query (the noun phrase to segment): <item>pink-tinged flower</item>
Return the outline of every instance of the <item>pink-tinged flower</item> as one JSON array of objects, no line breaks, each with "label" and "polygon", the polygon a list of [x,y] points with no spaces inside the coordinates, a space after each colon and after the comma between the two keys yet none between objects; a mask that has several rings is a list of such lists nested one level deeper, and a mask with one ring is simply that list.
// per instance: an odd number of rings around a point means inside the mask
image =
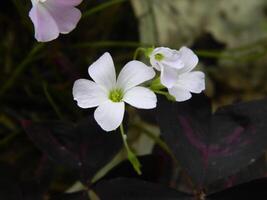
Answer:
[{"label": "pink-tinged flower", "polygon": [[32,8],[29,13],[29,15],[34,25],[35,33],[35,37],[37,41],[42,42],[47,42],[56,39],[59,35],[59,33],[66,34],[72,31],[76,26],[81,17],[81,12],[75,6],[79,5],[83,0],[31,0],[32,4]]},{"label": "pink-tinged flower", "polygon": [[90,108],[97,107],[94,113],[94,118],[104,131],[112,131],[119,127],[123,120],[125,109],[125,103],[127,103],[134,107],[142,109],[151,109],[156,107],[157,97],[150,89],[137,85],[139,85],[151,79],[155,76],[155,72],[152,68],[147,66],[143,63],[135,60],[127,63],[122,69],[117,78],[116,76],[114,64],[112,58],[109,53],[105,53],[95,62],[88,68],[89,75],[94,80],[80,79],[76,80],[73,87],[73,96],[80,108]]},{"label": "pink-tinged flower", "polygon": [[181,59],[184,65],[184,67],[180,69],[177,70],[177,78],[171,88],[168,88],[169,93],[173,96],[175,97],[176,101],[181,102],[181,101],[185,101],[191,98],[192,97],[191,93],[201,93],[204,89],[205,91],[205,75],[203,72],[199,71],[192,71],[196,66],[198,62],[198,58],[197,57],[193,52],[193,51],[186,47],[182,47],[179,51],[181,55]]},{"label": "pink-tinged flower", "polygon": [[197,65],[198,61],[198,57],[188,48],[186,47],[182,47],[179,51],[165,47],[158,47],[160,48],[155,48],[149,56],[151,65],[157,70],[161,72],[160,77],[161,82],[165,87],[169,88],[173,87],[175,83],[178,78],[179,72],[189,68],[193,68]]}]

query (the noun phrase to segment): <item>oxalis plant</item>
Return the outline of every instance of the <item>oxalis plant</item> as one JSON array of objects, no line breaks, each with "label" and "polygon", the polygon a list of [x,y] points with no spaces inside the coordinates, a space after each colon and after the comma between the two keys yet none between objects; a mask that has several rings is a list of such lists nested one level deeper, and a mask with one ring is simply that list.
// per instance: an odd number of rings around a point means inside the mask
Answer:
[{"label": "oxalis plant", "polygon": [[[245,196],[250,200],[255,196],[250,191],[251,187],[256,187],[259,194],[265,194],[266,179],[257,179],[264,176],[258,166],[264,162],[262,158],[267,146],[266,124],[267,110],[266,99],[230,105],[218,109],[212,112],[210,99],[201,92],[205,89],[204,73],[197,71],[192,71],[198,63],[198,58],[189,48],[183,47],[178,51],[164,47],[142,50],[150,61],[151,67],[137,60],[129,61],[121,70],[117,78],[112,58],[109,53],[105,53],[87,69],[91,79],[79,79],[74,82],[73,91],[73,96],[80,108],[96,108],[93,114],[75,125],[71,125],[63,122],[51,123],[33,123],[29,121],[23,121],[23,125],[30,138],[52,160],[76,172],[81,182],[77,190],[71,190],[65,194],[53,196],[50,199],[177,199],[236,199]],[[147,114],[160,128],[162,140],[156,137],[151,137],[159,148],[150,155],[138,157],[131,148],[127,140],[127,130],[131,128],[131,119],[123,120],[128,105],[138,109],[152,109]],[[127,153],[128,161],[110,167],[109,163],[120,150],[123,145]],[[146,114],[140,112],[141,118]],[[258,180],[243,184],[254,179]],[[126,130],[123,125],[127,125]]]},{"label": "oxalis plant", "polygon": [[[267,116],[267,100],[265,99],[225,106],[213,111],[211,105],[211,100],[204,94],[205,86],[205,76],[203,72],[194,70],[198,63],[198,58],[192,50],[185,46],[177,50],[166,47],[141,47],[137,49],[133,60],[129,61],[117,74],[111,53],[106,52],[88,67],[88,77],[76,80],[73,84],[72,95],[79,108],[86,109],[88,113],[94,112],[84,119],[77,119],[77,124],[61,121],[34,122],[27,120],[22,120],[22,124],[29,137],[44,154],[43,163],[48,161],[67,170],[71,171],[77,181],[64,194],[48,194],[48,186],[51,182],[50,169],[41,164],[36,173],[37,178],[29,183],[21,183],[15,172],[6,166],[0,166],[5,175],[0,181],[6,184],[2,189],[0,198],[4,200],[26,200],[31,199],[50,200],[108,200],[112,199],[131,200],[139,199],[172,200],[184,200],[257,199],[256,195],[262,195],[263,199],[267,198],[265,171],[260,168],[265,161],[263,156],[267,148],[266,120]],[[76,26],[81,17],[81,13],[77,7],[82,0],[32,0],[32,8],[29,13],[34,26],[36,40],[40,42],[47,42],[55,39],[61,34],[70,33]],[[132,129],[149,136],[155,146],[151,154],[144,156],[138,156],[128,139],[129,133]],[[152,124],[160,129],[160,137],[155,134],[143,125]],[[126,159],[118,163],[118,154],[126,154]],[[142,55],[144,59],[137,61],[138,55]],[[132,113],[138,116],[139,121],[134,119]]]}]

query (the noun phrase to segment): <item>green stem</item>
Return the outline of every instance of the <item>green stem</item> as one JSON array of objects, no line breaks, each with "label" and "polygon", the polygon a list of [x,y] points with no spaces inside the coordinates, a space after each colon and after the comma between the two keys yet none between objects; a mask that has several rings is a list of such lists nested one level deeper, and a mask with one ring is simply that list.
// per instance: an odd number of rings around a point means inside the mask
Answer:
[{"label": "green stem", "polygon": [[[160,146],[164,151],[170,155],[174,162],[176,166],[178,166],[179,169],[181,169],[180,166],[181,166],[179,162],[167,144],[158,137],[152,132],[150,131],[141,123],[142,124],[134,124],[135,127],[143,131],[144,135],[145,134],[153,140],[154,140],[154,142]],[[186,171],[184,172],[185,176],[186,180],[187,180],[189,185],[193,188],[196,188],[193,181],[192,180],[190,176],[189,177]]]},{"label": "green stem", "polygon": [[142,125],[142,123],[140,124],[134,124],[133,126],[137,128],[142,131],[157,144],[167,153],[176,161],[176,159],[174,155],[166,143],[157,136],[152,132],[150,131]]},{"label": "green stem", "polygon": [[34,57],[44,46],[44,44],[42,43],[38,43],[40,44],[35,45],[32,50],[31,50],[27,56],[20,64],[15,70],[14,72],[5,83],[0,90],[0,95],[2,95],[13,86],[14,83],[19,76],[26,68],[35,58]]},{"label": "green stem", "polygon": [[131,163],[133,167],[139,176],[140,175],[142,174],[140,167],[141,169],[141,165],[138,159],[134,153],[133,153],[128,145],[127,140],[127,136],[124,131],[123,124],[121,124],[120,127],[120,131],[122,138],[126,151],[127,151],[128,159]]},{"label": "green stem", "polygon": [[137,60],[138,56],[140,52],[146,52],[146,49],[142,47],[138,47],[135,51],[134,53],[133,60]]},{"label": "green stem", "polygon": [[247,62],[248,61],[257,59],[265,55],[266,53],[266,49],[261,51],[262,52],[254,53],[248,52],[244,52],[240,55],[234,55],[234,53],[242,53],[242,51],[245,51],[245,49],[242,50],[242,47],[239,48],[241,49],[230,49],[223,51],[213,51],[201,50],[197,50],[195,51],[198,56],[202,57],[211,58],[215,58],[231,60],[236,61],[243,61]]},{"label": "green stem", "polygon": [[26,15],[28,7],[27,9],[27,6],[24,5],[22,1],[14,0],[12,0],[13,4],[15,7],[18,13],[19,14],[23,24],[24,24],[29,31],[32,31],[32,24],[31,24],[29,19],[28,21],[28,16]]},{"label": "green stem", "polygon": [[160,94],[165,96],[169,94],[168,93],[164,91],[157,90],[153,90],[153,92],[157,93],[155,94]]},{"label": "green stem", "polygon": [[153,90],[153,92],[157,94],[164,95],[168,100],[172,101],[176,101],[175,97],[174,97],[167,92],[158,90]]},{"label": "green stem", "polygon": [[112,41],[106,40],[108,41],[87,42],[79,43],[72,46],[70,47],[73,48],[98,48],[115,47],[123,47],[136,48],[140,46],[151,46],[148,44],[143,44],[137,41]]},{"label": "green stem", "polygon": [[43,86],[44,93],[48,101],[52,107],[59,118],[61,120],[65,119],[64,118],[58,107],[54,101],[48,90],[47,85],[44,81]]},{"label": "green stem", "polygon": [[[108,41],[103,41],[79,43],[74,45],[70,46],[70,48],[96,48],[117,47],[137,48],[134,54],[134,59],[137,59],[138,55],[140,51],[144,51],[145,53],[144,49],[152,46],[154,45],[150,44],[141,43],[137,41],[118,41],[106,40]],[[225,59],[238,61],[246,59],[243,55],[241,56],[232,56],[233,52],[238,52],[238,49],[231,49],[223,51],[219,51],[211,50],[213,51],[205,50],[197,50],[195,51],[198,56],[206,58],[220,58]],[[252,54],[245,53],[246,56],[250,55],[256,57],[257,56],[263,56],[264,54],[262,53],[259,55],[259,53],[255,55],[256,54]],[[142,50],[142,47],[146,47],[144,48]]]},{"label": "green stem", "polygon": [[103,3],[93,8],[88,10],[89,11],[84,12],[83,16],[81,17],[85,18],[90,16],[98,12],[103,10],[116,4],[124,3],[125,2],[129,0],[110,0],[110,1]]},{"label": "green stem", "polygon": [[158,76],[152,80],[150,84],[150,89],[153,91],[159,91],[163,89],[165,89],[165,85],[164,87],[161,83],[160,77]]},{"label": "green stem", "polygon": [[18,131],[16,131],[12,133],[5,137],[4,139],[0,140],[0,149],[7,147],[8,147],[9,143],[15,138],[18,137],[16,136],[20,134],[20,132]]}]

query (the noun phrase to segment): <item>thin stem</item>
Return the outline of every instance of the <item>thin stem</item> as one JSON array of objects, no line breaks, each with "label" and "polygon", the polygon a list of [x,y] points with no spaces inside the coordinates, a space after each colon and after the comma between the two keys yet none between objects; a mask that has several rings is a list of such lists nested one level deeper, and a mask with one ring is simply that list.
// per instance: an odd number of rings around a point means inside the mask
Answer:
[{"label": "thin stem", "polygon": [[26,12],[27,14],[27,6],[24,5],[22,1],[14,0],[12,0],[13,4],[15,7],[17,11],[20,16],[20,19],[21,17],[23,23],[29,31],[32,31],[32,26],[30,22],[27,17]]},{"label": "thin stem", "polygon": [[35,45],[32,50],[31,50],[27,56],[20,64],[15,70],[13,74],[11,76],[5,83],[0,90],[0,95],[3,95],[7,90],[11,88],[16,80],[19,76],[26,68],[35,58],[34,57],[44,46],[44,44],[42,43],[38,43],[40,44]]},{"label": "thin stem", "polygon": [[16,131],[12,133],[5,137],[4,139],[0,140],[0,149],[7,147],[8,147],[9,143],[15,138],[18,137],[16,136],[20,134],[20,132],[18,131]]},{"label": "thin stem", "polygon": [[[164,151],[170,155],[174,162],[174,164],[180,168],[180,166],[181,166],[179,162],[167,144],[158,137],[153,133],[146,128],[145,128],[143,124],[142,123],[140,124],[134,124],[135,127],[143,131],[144,135],[145,134],[153,140],[154,140],[154,142],[160,146]],[[184,173],[185,177],[189,184],[194,190],[196,187],[190,176],[188,175],[186,171],[184,171]]]},{"label": "thin stem", "polygon": [[[141,48],[143,47],[147,47],[147,48],[152,46],[154,45],[150,44],[141,43],[137,41],[116,41],[109,40],[105,41],[89,42],[75,44],[69,47],[70,48],[96,48],[117,47],[137,48],[135,52],[134,59],[136,59],[137,58]],[[223,51],[209,50],[197,50],[195,51],[198,56],[206,58],[218,58],[231,60],[238,61],[242,60],[241,61],[245,59],[247,61],[246,57],[238,55],[232,56],[233,52],[239,52],[239,49],[230,49],[228,50]],[[248,53],[244,54],[247,56],[249,55],[257,57],[265,55],[265,51],[260,53],[254,54]],[[140,49],[138,48],[136,47],[140,47]]]},{"label": "thin stem", "polygon": [[48,90],[47,85],[44,81],[43,85],[43,89],[46,97],[48,101],[52,107],[59,118],[59,119],[63,120],[64,118],[58,107],[54,101]]},{"label": "thin stem", "polygon": [[127,137],[124,131],[123,125],[121,123],[120,127],[120,131],[123,141],[125,147],[128,152],[130,149],[126,140],[127,140]]},{"label": "thin stem", "polygon": [[127,151],[128,159],[131,163],[133,167],[139,176],[140,175],[142,174],[140,167],[141,169],[141,165],[138,159],[134,153],[133,153],[128,145],[127,140],[127,136],[124,131],[123,124],[121,124],[120,127],[120,131],[122,138],[126,151]]},{"label": "thin stem", "polygon": [[166,143],[157,136],[152,132],[150,131],[141,124],[135,124],[134,127],[139,128],[137,129],[141,130],[151,139],[157,144],[167,153],[172,157],[175,162],[177,162],[177,160],[172,152]]},{"label": "thin stem", "polygon": [[157,94],[164,95],[168,100],[172,101],[176,101],[175,97],[171,95],[167,92],[158,90],[152,90],[153,92]]},{"label": "thin stem", "polygon": [[98,48],[115,47],[123,47],[136,48],[142,46],[151,46],[148,44],[144,44],[137,41],[118,41],[106,40],[108,41],[87,42],[79,43],[71,46],[71,48]]},{"label": "thin stem", "polygon": [[91,178],[91,183],[93,184],[95,183],[103,177],[112,169],[116,166],[125,158],[124,149],[120,149],[122,150],[108,163],[96,172],[92,179]]},{"label": "thin stem", "polygon": [[157,90],[153,90],[153,92],[157,93],[155,94],[160,94],[165,96],[169,94],[168,93],[164,91]]},{"label": "thin stem", "polygon": [[144,52],[147,50],[145,48],[141,47],[140,47],[136,49],[134,53],[133,60],[136,60],[137,59],[140,52]]},{"label": "thin stem", "polygon": [[103,10],[116,4],[124,3],[125,2],[129,0],[110,0],[110,1],[103,3],[97,6],[92,8],[85,12],[84,13],[82,17],[85,18],[90,16],[98,12]]}]

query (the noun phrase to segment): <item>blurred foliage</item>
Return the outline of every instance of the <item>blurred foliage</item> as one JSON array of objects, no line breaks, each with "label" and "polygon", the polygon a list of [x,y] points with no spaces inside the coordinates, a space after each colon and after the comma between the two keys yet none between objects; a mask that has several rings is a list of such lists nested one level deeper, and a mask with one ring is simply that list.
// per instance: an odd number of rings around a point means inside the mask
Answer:
[{"label": "blurred foliage", "polygon": [[224,44],[228,47],[235,47],[257,41],[267,37],[267,18],[266,14],[267,4],[266,0],[258,0],[254,1],[248,0],[220,0],[216,1],[210,0],[202,0],[198,1],[192,0],[167,0],[163,1],[157,0],[132,0],[136,13],[140,20],[140,31],[142,41],[151,43],[156,42],[160,44],[173,45],[174,40],[176,46],[186,45],[191,45],[204,34],[210,33],[217,41]]},{"label": "blurred foliage", "polygon": [[201,0],[197,1],[193,0],[168,0],[164,1],[156,0],[131,0],[136,14],[139,19],[140,38],[143,43],[149,43],[162,46],[170,46],[176,49],[183,45],[188,45],[196,49],[199,56],[202,68],[209,75],[207,80],[208,86],[207,93],[216,99],[219,105],[226,104],[243,99],[252,99],[259,98],[266,95],[267,91],[267,67],[266,69],[267,59],[266,53],[267,51],[267,1],[263,0],[235,0],[231,1],[227,0]]}]

